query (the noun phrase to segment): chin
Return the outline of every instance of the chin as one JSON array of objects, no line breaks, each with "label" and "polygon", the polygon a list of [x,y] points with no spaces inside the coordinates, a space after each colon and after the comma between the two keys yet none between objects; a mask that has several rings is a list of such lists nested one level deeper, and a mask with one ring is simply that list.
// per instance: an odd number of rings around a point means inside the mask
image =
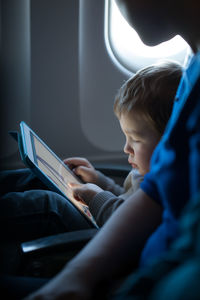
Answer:
[{"label": "chin", "polygon": [[[145,45],[150,46],[155,46],[159,44],[167,41],[174,37],[177,33],[174,33],[174,29],[171,25],[167,24],[161,20],[157,20],[156,24],[154,21],[150,22],[148,18],[148,17],[141,16],[141,20],[136,19],[135,22],[135,27],[132,23],[133,28],[134,28]],[[143,22],[140,21],[143,20]]]},{"label": "chin", "polygon": [[164,31],[162,27],[162,30],[158,30],[158,28],[152,28],[150,27],[148,31],[146,29],[143,33],[142,30],[139,34],[139,35],[141,39],[144,44],[151,47],[156,46],[161,43],[165,42],[173,38],[176,34],[174,34],[168,31],[169,30]]},{"label": "chin", "polygon": [[146,38],[142,39],[141,39],[144,44],[149,47],[154,47],[164,42],[166,42],[172,38],[168,38],[158,39],[159,38],[152,39],[152,37],[150,41],[150,39],[144,39]]}]

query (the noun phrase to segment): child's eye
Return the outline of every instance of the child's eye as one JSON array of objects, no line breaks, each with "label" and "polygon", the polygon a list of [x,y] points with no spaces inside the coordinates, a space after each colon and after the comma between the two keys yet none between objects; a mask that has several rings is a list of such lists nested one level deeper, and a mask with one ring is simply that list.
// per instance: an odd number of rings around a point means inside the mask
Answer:
[{"label": "child's eye", "polygon": [[128,142],[129,141],[131,143],[139,143],[141,141],[138,137],[134,137],[129,135],[130,136],[126,136]]},{"label": "child's eye", "polygon": [[137,143],[141,141],[139,139],[131,138],[131,140],[133,143]]}]

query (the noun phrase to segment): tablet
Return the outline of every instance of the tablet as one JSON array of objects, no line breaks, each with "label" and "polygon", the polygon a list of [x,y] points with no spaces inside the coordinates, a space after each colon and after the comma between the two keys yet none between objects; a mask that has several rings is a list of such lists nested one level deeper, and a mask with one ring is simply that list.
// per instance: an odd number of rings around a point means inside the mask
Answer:
[{"label": "tablet", "polygon": [[81,183],[81,181],[62,160],[58,158],[58,157],[36,134],[23,120],[20,124],[20,149],[21,157],[26,166],[30,168],[36,175],[38,177],[52,190],[57,192],[65,197],[66,201],[70,201],[93,226],[98,227],[86,204],[76,200],[73,196],[72,191],[68,185],[69,182],[74,183]]}]

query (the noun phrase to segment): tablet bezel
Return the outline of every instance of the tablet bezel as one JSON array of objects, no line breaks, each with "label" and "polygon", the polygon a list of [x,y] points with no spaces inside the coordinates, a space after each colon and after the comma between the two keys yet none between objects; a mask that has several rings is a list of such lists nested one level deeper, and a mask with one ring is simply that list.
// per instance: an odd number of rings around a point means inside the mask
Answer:
[{"label": "tablet bezel", "polygon": [[91,217],[87,214],[91,213],[87,211],[89,210],[89,209],[87,205],[80,205],[80,201],[79,203],[75,198],[75,202],[74,202],[66,196],[64,192],[55,184],[53,180],[40,169],[35,161],[34,148],[34,144],[32,140],[32,135],[36,137],[36,138],[50,153],[73,177],[78,183],[81,183],[81,181],[71,170],[45,143],[23,120],[22,122],[20,122],[21,137],[22,147],[21,152],[22,159],[26,165],[27,166],[51,189],[59,193],[65,197],[71,204],[77,208],[84,217],[88,220],[97,228],[99,228],[98,227],[93,217]]}]

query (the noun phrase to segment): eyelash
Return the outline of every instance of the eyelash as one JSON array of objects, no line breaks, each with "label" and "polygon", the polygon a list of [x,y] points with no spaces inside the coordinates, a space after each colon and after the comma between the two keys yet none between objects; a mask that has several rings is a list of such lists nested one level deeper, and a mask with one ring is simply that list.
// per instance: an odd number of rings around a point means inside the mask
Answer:
[{"label": "eyelash", "polygon": [[137,140],[132,140],[133,143],[139,143],[141,141]]},{"label": "eyelash", "polygon": [[133,137],[127,137],[129,138],[131,142],[136,143],[140,142],[141,141],[131,138]]}]

